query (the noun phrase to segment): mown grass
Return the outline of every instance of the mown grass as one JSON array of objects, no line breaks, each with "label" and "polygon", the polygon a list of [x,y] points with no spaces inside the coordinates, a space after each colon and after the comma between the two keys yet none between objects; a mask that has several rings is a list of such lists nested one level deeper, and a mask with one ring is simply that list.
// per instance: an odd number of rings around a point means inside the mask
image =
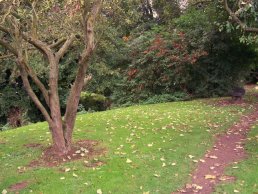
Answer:
[{"label": "mown grass", "polygon": [[248,154],[248,158],[237,164],[235,164],[229,167],[226,172],[227,175],[234,176],[237,180],[231,183],[225,183],[218,186],[215,193],[220,194],[229,194],[233,193],[250,194],[257,194],[258,192],[258,175],[257,177],[258,169],[258,164],[257,159],[258,155],[258,125],[256,125],[249,134],[245,148]]},{"label": "mown grass", "polygon": [[[26,167],[31,161],[37,159],[42,154],[42,148],[26,148],[23,144],[36,143],[41,143],[45,149],[51,141],[46,123],[40,123],[0,133],[0,150],[0,192],[14,184],[24,181],[29,181],[29,186],[19,193],[36,193],[57,194],[96,193],[99,188],[104,193],[127,194],[141,194],[145,192],[166,194],[181,188],[189,179],[189,174],[194,168],[196,164],[193,160],[197,160],[202,157],[207,149],[211,147],[215,135],[222,132],[236,121],[242,115],[252,110],[252,106],[245,107],[235,106],[217,107],[219,106],[208,105],[208,100],[197,100],[189,102],[180,102],[138,106],[82,115],[77,116],[76,128],[74,134],[74,141],[82,139],[88,139],[100,141],[102,146],[108,150],[107,155],[94,159],[104,162],[103,166],[96,168],[86,168],[83,164],[83,160],[70,162],[57,167],[48,168],[44,167],[30,168]],[[60,168],[72,168],[70,172],[62,172]],[[74,172],[78,177],[73,176]],[[127,163],[128,159],[132,163]],[[21,174],[19,169],[23,169]],[[61,180],[61,176],[66,178]]]}]

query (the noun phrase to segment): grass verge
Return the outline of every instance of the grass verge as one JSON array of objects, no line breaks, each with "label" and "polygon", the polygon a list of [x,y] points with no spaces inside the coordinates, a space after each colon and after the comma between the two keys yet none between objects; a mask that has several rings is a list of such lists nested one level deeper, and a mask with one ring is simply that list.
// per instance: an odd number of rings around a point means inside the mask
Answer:
[{"label": "grass verge", "polygon": [[[48,147],[51,140],[46,123],[40,123],[13,130],[2,132],[0,138],[0,192],[17,183],[25,181],[30,184],[19,193],[40,193],[55,194],[86,193],[93,194],[101,191],[105,193],[125,194],[159,193],[166,194],[181,188],[189,179],[189,174],[196,165],[195,161],[202,157],[207,149],[212,146],[215,135],[222,132],[230,126],[242,115],[252,110],[252,106],[243,107],[239,106],[227,106],[223,107],[208,105],[207,101],[195,100],[197,101],[168,103],[152,105],[136,106],[108,111],[82,115],[78,115],[74,135],[74,140],[89,139],[101,142],[101,146],[106,148],[108,152],[105,156],[99,157],[87,162],[101,161],[104,165],[90,168],[85,167],[83,160],[66,163],[58,167],[47,168],[43,167],[29,168],[28,164],[39,157],[44,149]],[[41,144],[43,147],[26,148],[24,144]],[[65,172],[61,169],[71,168],[70,172]]]}]

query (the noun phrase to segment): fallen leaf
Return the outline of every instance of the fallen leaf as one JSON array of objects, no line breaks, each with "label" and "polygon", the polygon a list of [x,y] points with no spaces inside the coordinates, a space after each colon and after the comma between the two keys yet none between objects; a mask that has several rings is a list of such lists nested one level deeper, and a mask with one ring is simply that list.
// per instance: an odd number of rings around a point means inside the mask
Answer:
[{"label": "fallen leaf", "polygon": [[204,188],[202,186],[195,184],[191,185],[196,189],[198,190],[202,190]]},{"label": "fallen leaf", "polygon": [[193,158],[195,157],[191,155],[187,155],[190,156],[188,157],[192,159]]},{"label": "fallen leaf", "polygon": [[129,158],[128,160],[127,158],[126,163],[132,163],[132,162]]},{"label": "fallen leaf", "polygon": [[5,188],[2,192],[2,194],[7,194],[7,190]]},{"label": "fallen leaf", "polygon": [[70,168],[66,168],[65,171],[65,172],[69,172],[71,169]]},{"label": "fallen leaf", "polygon": [[234,189],[234,193],[239,193],[241,191],[235,190]]},{"label": "fallen leaf", "polygon": [[216,176],[212,175],[205,175],[205,179],[216,179]]},{"label": "fallen leaf", "polygon": [[100,189],[98,189],[97,192],[97,194],[102,194],[102,190]]},{"label": "fallen leaf", "polygon": [[160,177],[160,175],[156,174],[153,175],[156,177]]},{"label": "fallen leaf", "polygon": [[78,175],[74,173],[73,172],[73,177],[78,177]]},{"label": "fallen leaf", "polygon": [[209,156],[209,158],[213,159],[217,159],[217,156]]},{"label": "fallen leaf", "polygon": [[62,180],[63,180],[66,178],[64,177],[59,178]]},{"label": "fallen leaf", "polygon": [[153,143],[147,145],[148,147],[152,147],[153,145]]}]

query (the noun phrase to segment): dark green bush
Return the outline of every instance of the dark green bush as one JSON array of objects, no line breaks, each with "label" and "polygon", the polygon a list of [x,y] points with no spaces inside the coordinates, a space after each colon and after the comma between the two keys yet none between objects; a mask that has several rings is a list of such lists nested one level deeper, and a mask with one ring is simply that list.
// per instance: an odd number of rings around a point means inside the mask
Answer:
[{"label": "dark green bush", "polygon": [[82,92],[80,98],[80,104],[83,106],[86,111],[92,110],[97,111],[103,111],[110,107],[110,100],[104,96],[100,94],[86,92]]},{"label": "dark green bush", "polygon": [[187,94],[182,92],[176,92],[172,94],[165,94],[159,95],[155,95],[149,98],[145,101],[144,100],[143,104],[149,104],[162,103],[167,102],[180,101],[189,100],[190,98],[191,97]]}]

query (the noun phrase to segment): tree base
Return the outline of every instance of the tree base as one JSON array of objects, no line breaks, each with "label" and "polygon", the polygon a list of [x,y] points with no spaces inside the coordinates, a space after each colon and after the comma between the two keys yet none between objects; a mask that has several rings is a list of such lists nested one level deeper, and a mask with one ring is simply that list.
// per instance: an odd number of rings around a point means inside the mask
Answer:
[{"label": "tree base", "polygon": [[32,161],[29,165],[29,167],[36,167],[41,166],[54,167],[67,162],[83,159],[88,161],[89,160],[93,159],[95,157],[103,155],[108,151],[104,148],[99,147],[99,143],[98,141],[90,140],[80,140],[72,146],[70,151],[68,153],[64,154],[61,153],[56,150],[53,146],[49,147],[44,150],[40,159]]}]

